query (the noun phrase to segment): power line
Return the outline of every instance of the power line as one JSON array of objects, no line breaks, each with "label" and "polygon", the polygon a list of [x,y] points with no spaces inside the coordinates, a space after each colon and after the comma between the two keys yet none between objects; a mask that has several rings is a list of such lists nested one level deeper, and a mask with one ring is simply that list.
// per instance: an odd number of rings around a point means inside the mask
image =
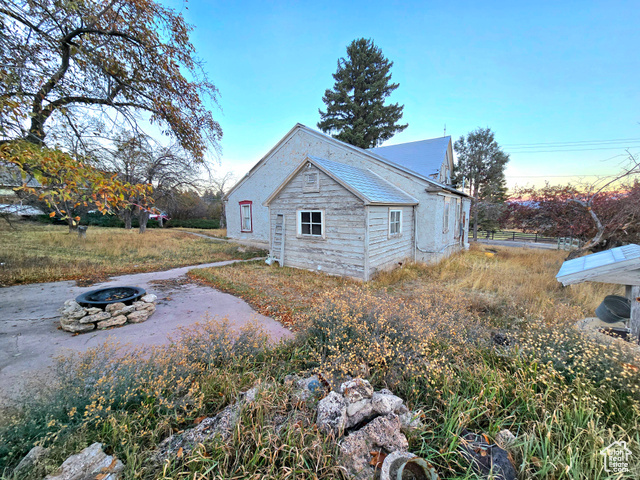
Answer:
[{"label": "power line", "polygon": [[[594,148],[572,149],[563,149],[547,150],[525,151],[509,151],[508,154],[518,154],[541,153],[547,153],[570,152],[590,151],[611,150],[619,150],[626,147],[602,147],[598,148]],[[634,144],[635,145],[627,145],[626,148],[635,148],[639,146]]]},{"label": "power line", "polygon": [[546,147],[566,145],[587,144],[619,143],[620,142],[635,141],[639,141],[640,138],[634,138],[613,139],[605,140],[587,140],[579,141],[557,142],[524,143],[516,144],[504,144],[503,147],[530,147],[541,146]]},{"label": "power line", "polygon": [[601,178],[612,177],[616,174],[611,174],[607,175],[603,174],[574,174],[572,175],[507,175],[508,178],[548,178],[571,177],[603,177]]}]

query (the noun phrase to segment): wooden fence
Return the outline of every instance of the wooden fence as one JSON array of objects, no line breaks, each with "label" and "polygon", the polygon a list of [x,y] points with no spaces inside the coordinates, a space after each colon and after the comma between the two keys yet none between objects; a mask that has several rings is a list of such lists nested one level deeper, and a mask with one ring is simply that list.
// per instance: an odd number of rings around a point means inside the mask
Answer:
[{"label": "wooden fence", "polygon": [[514,231],[504,231],[502,230],[488,231],[478,230],[478,239],[483,239],[507,241],[515,241],[539,243],[556,244],[558,249],[569,250],[579,248],[583,242],[579,239],[571,237],[550,237],[535,233],[526,233]]},{"label": "wooden fence", "polygon": [[503,240],[520,241],[524,241],[538,243],[538,242],[545,243],[557,243],[558,238],[544,236],[537,233],[526,233],[514,231],[504,231],[500,230],[492,231],[484,231],[478,230],[478,239]]}]

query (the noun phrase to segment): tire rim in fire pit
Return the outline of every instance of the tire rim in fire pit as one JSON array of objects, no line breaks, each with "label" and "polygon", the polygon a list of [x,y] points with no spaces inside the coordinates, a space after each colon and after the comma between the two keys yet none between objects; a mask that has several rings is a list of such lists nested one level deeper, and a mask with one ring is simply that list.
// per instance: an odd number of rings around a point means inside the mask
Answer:
[{"label": "tire rim in fire pit", "polygon": [[76,302],[83,307],[94,307],[103,308],[110,304],[120,302],[129,305],[146,294],[145,290],[139,287],[123,286],[121,287],[113,287],[95,290],[83,293],[76,298]]}]

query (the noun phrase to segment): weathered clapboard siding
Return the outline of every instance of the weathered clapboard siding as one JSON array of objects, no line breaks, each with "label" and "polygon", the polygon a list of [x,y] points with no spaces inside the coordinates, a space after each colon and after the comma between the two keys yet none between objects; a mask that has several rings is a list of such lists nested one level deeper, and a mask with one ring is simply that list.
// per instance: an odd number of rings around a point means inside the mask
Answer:
[{"label": "weathered clapboard siding", "polygon": [[[413,215],[413,207],[377,206],[369,206],[369,236],[368,255],[370,275],[377,271],[390,268],[402,261],[413,257],[413,234],[414,230]],[[389,209],[402,210],[402,235],[395,237],[389,237]]]},{"label": "weathered clapboard siding", "polygon": [[[364,246],[366,230],[366,218],[364,202],[315,167],[311,170],[305,168],[289,182],[269,205],[272,237],[275,226],[275,218],[277,214],[285,214],[285,229],[284,266],[303,268],[332,274],[349,276],[361,279],[365,279],[365,251]],[[297,214],[298,210],[322,210],[324,214],[325,235],[323,239],[297,236]],[[319,174],[319,192],[303,192],[304,174],[312,172]]]}]

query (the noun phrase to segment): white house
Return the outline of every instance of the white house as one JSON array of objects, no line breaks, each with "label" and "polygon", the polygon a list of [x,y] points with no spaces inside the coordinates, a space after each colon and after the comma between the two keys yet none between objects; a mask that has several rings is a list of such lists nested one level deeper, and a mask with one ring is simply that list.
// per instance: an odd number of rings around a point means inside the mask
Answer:
[{"label": "white house", "polygon": [[283,265],[316,270],[368,280],[377,271],[390,268],[406,260],[432,262],[468,246],[468,223],[470,203],[468,196],[452,187],[453,154],[450,136],[365,150],[352,146],[297,123],[230,191],[226,197],[227,234],[230,238],[260,242],[269,246],[272,257]]}]

